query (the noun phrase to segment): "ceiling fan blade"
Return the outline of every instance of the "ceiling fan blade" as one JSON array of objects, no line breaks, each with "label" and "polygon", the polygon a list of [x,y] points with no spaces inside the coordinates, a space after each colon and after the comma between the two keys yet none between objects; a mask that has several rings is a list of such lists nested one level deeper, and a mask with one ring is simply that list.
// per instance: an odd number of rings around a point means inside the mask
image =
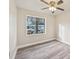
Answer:
[{"label": "ceiling fan blade", "polygon": [[62,11],[64,11],[64,9],[57,7],[55,8]]},{"label": "ceiling fan blade", "polygon": [[48,7],[46,7],[44,8],[40,9],[43,10],[50,8]]},{"label": "ceiling fan blade", "polygon": [[43,0],[39,0],[48,5],[49,5],[49,3]]},{"label": "ceiling fan blade", "polygon": [[58,1],[57,5],[59,5],[63,3],[63,0],[59,0],[61,1]]}]

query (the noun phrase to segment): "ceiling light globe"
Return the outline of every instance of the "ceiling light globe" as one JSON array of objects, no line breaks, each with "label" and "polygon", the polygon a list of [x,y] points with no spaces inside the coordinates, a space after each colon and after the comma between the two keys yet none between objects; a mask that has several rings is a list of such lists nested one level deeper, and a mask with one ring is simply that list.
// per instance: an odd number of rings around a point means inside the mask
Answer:
[{"label": "ceiling light globe", "polygon": [[54,11],[57,9],[54,7],[50,7],[49,10]]}]

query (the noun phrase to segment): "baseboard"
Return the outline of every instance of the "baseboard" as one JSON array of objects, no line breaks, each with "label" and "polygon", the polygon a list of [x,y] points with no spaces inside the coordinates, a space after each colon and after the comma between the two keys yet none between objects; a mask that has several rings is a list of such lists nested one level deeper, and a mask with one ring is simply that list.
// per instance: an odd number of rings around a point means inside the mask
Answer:
[{"label": "baseboard", "polygon": [[18,49],[31,46],[34,45],[36,45],[41,43],[48,42],[54,40],[56,40],[56,38],[52,38],[52,39],[41,41],[29,44],[23,45],[16,47],[16,48],[14,52],[13,57],[10,59],[15,59],[16,54]]},{"label": "baseboard", "polygon": [[18,49],[31,46],[34,45],[36,45],[42,43],[48,42],[53,40],[57,40],[66,44],[70,46],[71,45],[67,42],[60,40],[59,40],[55,38],[51,38],[53,39],[45,40],[41,41],[32,43],[31,44],[21,45],[17,47],[12,58],[13,59],[15,59],[16,54]]},{"label": "baseboard", "polygon": [[56,40],[56,38],[52,38],[52,39],[45,40],[37,42],[31,43],[25,45],[21,45],[17,47],[17,50],[21,48],[28,47],[34,45],[35,45],[46,42],[54,40]]},{"label": "baseboard", "polygon": [[57,39],[57,40],[70,46],[70,43],[67,42],[62,40]]}]

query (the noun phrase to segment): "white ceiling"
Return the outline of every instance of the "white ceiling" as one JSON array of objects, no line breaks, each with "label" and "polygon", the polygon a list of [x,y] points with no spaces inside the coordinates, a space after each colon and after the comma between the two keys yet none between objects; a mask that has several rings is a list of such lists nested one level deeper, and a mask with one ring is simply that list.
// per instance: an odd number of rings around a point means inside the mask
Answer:
[{"label": "white ceiling", "polygon": [[[35,11],[39,12],[48,13],[46,14],[51,14],[51,11],[47,9],[48,10],[40,10],[44,7],[45,7],[49,6],[43,3],[39,0],[16,0],[16,3],[17,7],[18,7],[26,9]],[[69,11],[70,9],[70,0],[62,0],[65,2],[63,4],[58,7],[60,7],[64,9],[65,11],[64,12]],[[62,12],[64,11],[57,10],[57,12],[56,10],[54,15],[59,15],[57,14],[64,13]],[[52,0],[46,0],[44,1],[50,2]],[[53,1],[57,1],[59,0],[55,0]]]}]

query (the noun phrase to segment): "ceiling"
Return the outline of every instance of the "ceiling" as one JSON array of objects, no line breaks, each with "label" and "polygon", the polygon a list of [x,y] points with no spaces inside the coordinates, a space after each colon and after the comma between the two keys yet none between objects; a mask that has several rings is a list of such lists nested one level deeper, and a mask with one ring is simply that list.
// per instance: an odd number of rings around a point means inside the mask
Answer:
[{"label": "ceiling", "polygon": [[[49,6],[45,4],[39,0],[16,0],[16,3],[17,7],[18,7],[26,9],[35,11],[40,12],[47,13],[48,14],[52,14],[51,11],[47,9],[48,10],[40,10],[44,7],[45,7]],[[63,4],[58,7],[60,7],[64,9],[65,11],[56,10],[54,14],[55,15],[57,15],[70,10],[70,0],[62,0],[65,2]],[[52,0],[46,0],[44,1],[50,2]],[[57,1],[59,0],[55,0],[53,1]]]}]

